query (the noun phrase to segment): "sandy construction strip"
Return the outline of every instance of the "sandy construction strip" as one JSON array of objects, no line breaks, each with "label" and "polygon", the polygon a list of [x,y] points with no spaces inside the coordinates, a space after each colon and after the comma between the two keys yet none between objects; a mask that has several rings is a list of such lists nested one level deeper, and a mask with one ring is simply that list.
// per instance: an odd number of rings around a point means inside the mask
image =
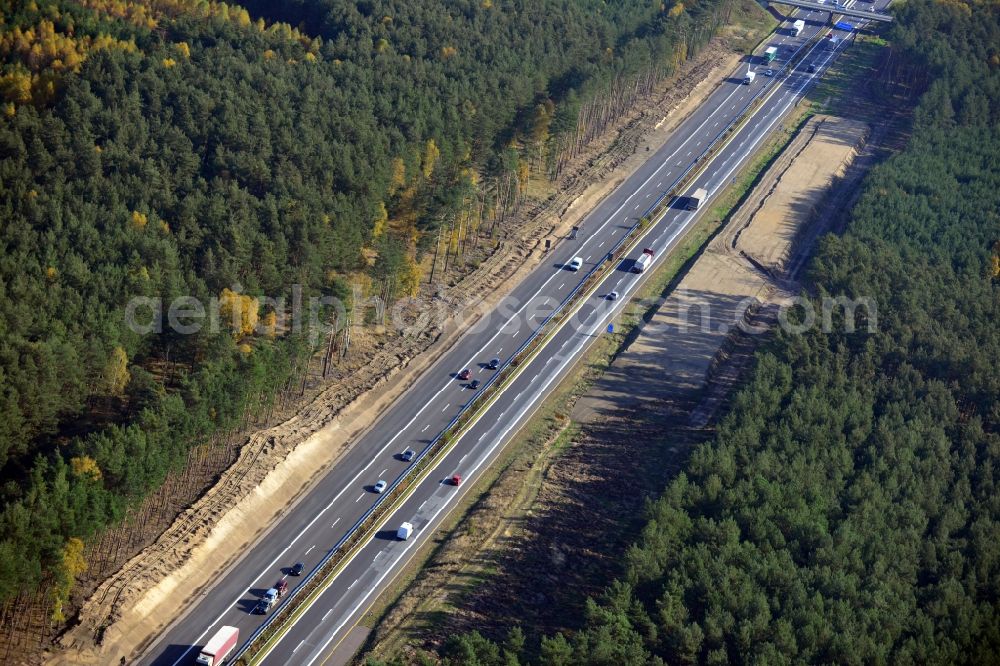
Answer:
[{"label": "sandy construction strip", "polygon": [[828,194],[854,158],[869,132],[866,124],[840,118],[818,116],[811,119],[778,158],[720,234],[709,245],[656,314],[643,327],[637,339],[616,360],[591,391],[577,402],[572,419],[587,422],[612,410],[688,395],[704,387],[727,340],[744,327],[749,310],[763,304],[778,304],[795,294],[795,285],[787,280],[786,267],[798,264],[795,259],[806,250],[814,234],[809,226],[820,206],[837,204],[828,200]]}]

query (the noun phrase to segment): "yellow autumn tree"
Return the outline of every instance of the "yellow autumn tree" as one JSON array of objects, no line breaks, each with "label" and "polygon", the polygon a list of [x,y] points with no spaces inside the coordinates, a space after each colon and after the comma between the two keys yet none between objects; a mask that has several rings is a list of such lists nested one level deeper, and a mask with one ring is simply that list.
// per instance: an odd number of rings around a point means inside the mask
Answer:
[{"label": "yellow autumn tree", "polygon": [[406,257],[405,265],[399,276],[401,291],[409,296],[416,296],[419,292],[421,278],[422,272],[414,257],[409,254]]},{"label": "yellow autumn tree", "polygon": [[102,473],[100,468],[95,460],[88,456],[78,456],[70,459],[70,464],[74,475],[78,477],[88,477],[93,480],[98,481],[102,479]]},{"label": "yellow autumn tree", "polygon": [[61,623],[65,621],[63,609],[69,598],[70,592],[78,576],[86,571],[87,565],[84,555],[84,542],[78,538],[70,537],[62,549],[61,557],[55,572],[55,583],[52,588],[52,621]]},{"label": "yellow autumn tree", "polygon": [[391,166],[392,170],[389,188],[389,192],[390,196],[396,193],[399,189],[405,185],[406,179],[406,168],[402,158],[397,157],[392,160]]},{"label": "yellow autumn tree", "polygon": [[372,236],[373,240],[381,237],[385,230],[388,220],[388,214],[384,203],[380,201],[376,213],[376,217],[374,221]]},{"label": "yellow autumn tree", "polygon": [[131,220],[134,227],[138,229],[143,229],[147,225],[148,221],[147,215],[139,211],[133,211],[132,213]]},{"label": "yellow autumn tree", "polygon": [[265,314],[262,325],[262,328],[265,335],[270,338],[274,338],[276,334],[277,316],[275,311],[271,310]]},{"label": "yellow autumn tree", "polygon": [[126,351],[120,346],[116,346],[113,350],[101,374],[101,380],[102,388],[106,395],[117,396],[121,395],[130,379],[130,374],[128,368],[128,357]]},{"label": "yellow autumn tree", "polygon": [[219,309],[221,322],[233,331],[234,337],[238,339],[252,334],[257,324],[259,315],[259,301],[251,296],[234,292],[228,288],[224,288],[219,299]]},{"label": "yellow autumn tree", "polygon": [[179,53],[185,58],[190,58],[190,48],[186,41],[181,41],[176,44],[176,47]]},{"label": "yellow autumn tree", "polygon": [[440,155],[440,151],[433,139],[429,139],[426,143],[422,163],[422,172],[425,178],[430,179]]}]

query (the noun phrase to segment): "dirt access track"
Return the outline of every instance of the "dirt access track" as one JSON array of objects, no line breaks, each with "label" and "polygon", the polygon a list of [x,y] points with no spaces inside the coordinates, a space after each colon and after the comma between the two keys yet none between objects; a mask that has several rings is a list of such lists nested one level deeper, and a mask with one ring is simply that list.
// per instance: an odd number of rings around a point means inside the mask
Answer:
[{"label": "dirt access track", "polygon": [[[556,415],[560,426],[543,445],[527,445],[524,454],[511,452],[511,462],[436,549],[419,572],[407,575],[408,582],[375,626],[366,652],[354,660],[403,658],[405,663],[420,663],[420,650],[434,652],[449,636],[474,629],[501,642],[508,627],[519,624],[530,634],[549,634],[571,628],[583,616],[583,600],[599,593],[619,569],[620,556],[641,528],[644,501],[663,492],[665,477],[678,471],[686,449],[711,435],[701,426],[719,402],[718,393],[729,393],[760,336],[742,335],[732,322],[745,320],[763,326],[762,315],[788,293],[798,293],[789,278],[825,225],[821,211],[851,185],[839,182],[865,141],[866,124],[818,115],[805,124],[686,273],[676,289],[592,387],[576,400],[569,419]],[[680,326],[681,313],[695,301],[710,304],[703,321],[689,316],[693,326]],[[570,405],[576,389],[565,387]],[[745,344],[734,350],[736,335]],[[692,415],[702,423],[690,426]]]},{"label": "dirt access track", "polygon": [[[153,544],[131,559],[83,604],[76,625],[68,629],[44,660],[51,664],[106,664],[137,657],[175,619],[182,616],[213,580],[237,563],[239,555],[265,534],[269,526],[319,479],[368,425],[429,366],[476,320],[466,315],[463,322],[453,318],[432,329],[406,333],[376,350],[369,363],[323,393],[290,420],[250,436],[236,463],[220,477],[219,482],[186,511]],[[675,126],[709,94],[741,57],[717,42],[685,65],[679,77],[665,83],[642,105],[601,138],[557,186],[555,195],[533,207],[518,234],[502,242],[493,256],[460,283],[438,295],[450,313],[489,308],[542,259],[538,248],[547,237],[555,242],[646,159],[645,146],[660,146]]]}]

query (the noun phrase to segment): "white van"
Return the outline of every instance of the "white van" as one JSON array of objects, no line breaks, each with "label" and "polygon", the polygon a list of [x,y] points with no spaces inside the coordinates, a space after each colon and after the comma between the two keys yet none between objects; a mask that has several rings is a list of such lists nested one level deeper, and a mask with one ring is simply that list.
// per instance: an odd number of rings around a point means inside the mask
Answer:
[{"label": "white van", "polygon": [[397,531],[397,539],[406,541],[411,534],[412,534],[413,528],[412,524],[408,522],[404,522]]}]

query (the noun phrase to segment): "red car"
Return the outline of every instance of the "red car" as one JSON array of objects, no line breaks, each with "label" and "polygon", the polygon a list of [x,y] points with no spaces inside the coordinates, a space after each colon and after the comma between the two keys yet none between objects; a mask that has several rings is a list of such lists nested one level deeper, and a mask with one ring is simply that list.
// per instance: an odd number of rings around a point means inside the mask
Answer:
[{"label": "red car", "polygon": [[451,485],[457,486],[461,486],[460,485],[462,481],[462,477],[457,474],[452,476],[450,481]]},{"label": "red car", "polygon": [[458,375],[458,380],[468,380],[471,376],[471,370],[467,368],[461,371]]},{"label": "red car", "polygon": [[274,588],[277,590],[279,598],[283,597],[287,592],[288,588],[288,584],[286,580],[282,579],[275,583]]}]

